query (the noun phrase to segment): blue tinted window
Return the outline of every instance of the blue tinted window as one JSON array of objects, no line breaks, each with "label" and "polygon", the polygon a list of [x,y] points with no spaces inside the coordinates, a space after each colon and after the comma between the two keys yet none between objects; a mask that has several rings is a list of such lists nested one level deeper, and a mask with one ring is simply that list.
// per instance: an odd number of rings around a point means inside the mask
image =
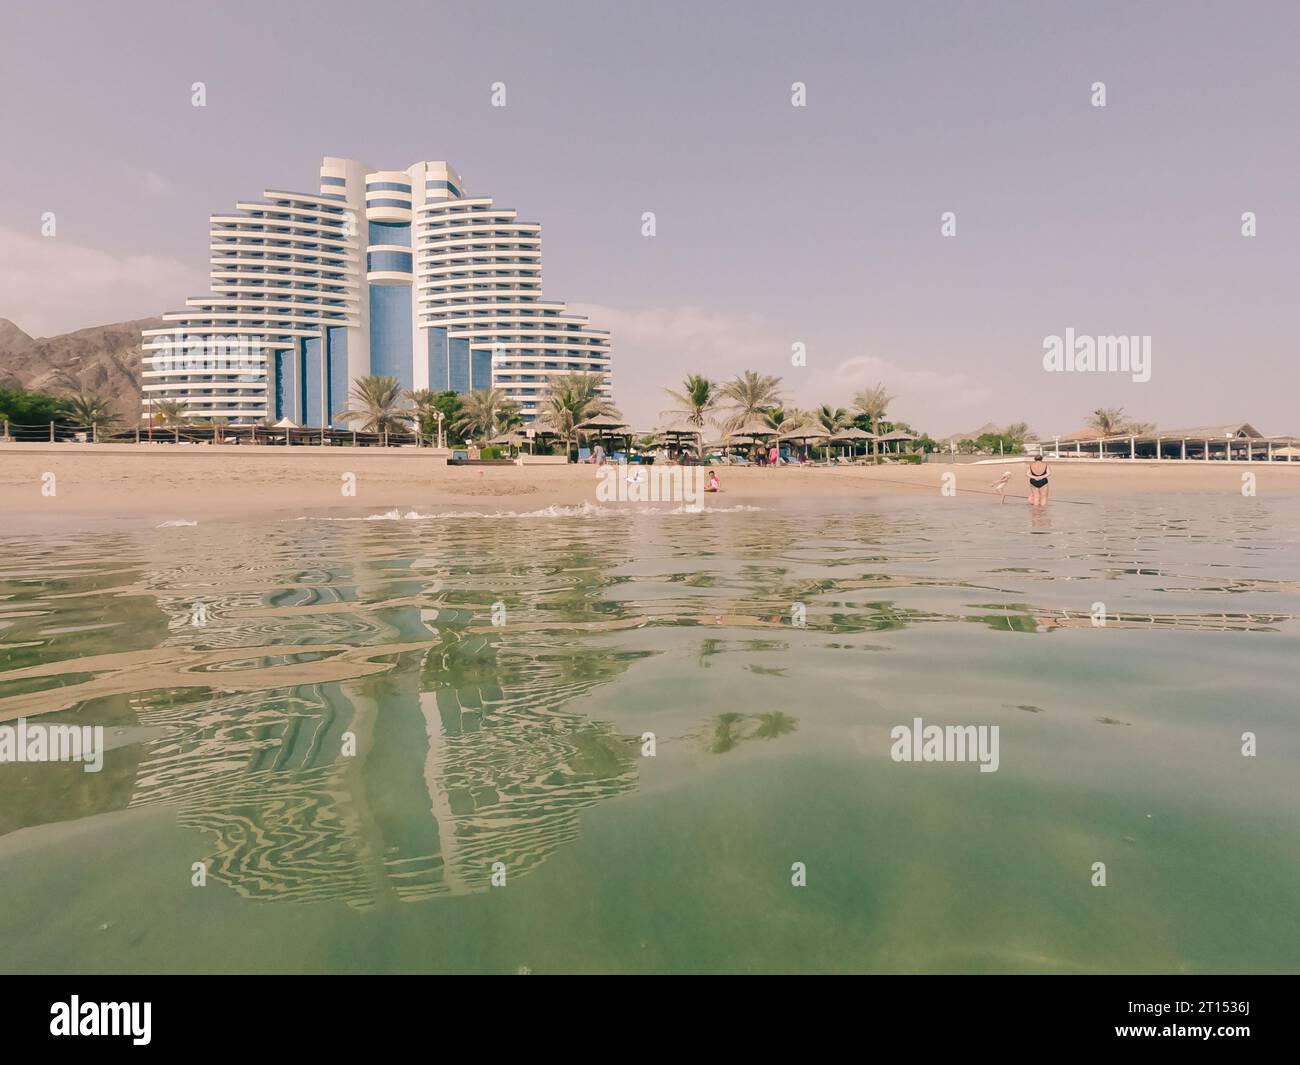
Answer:
[{"label": "blue tinted window", "polygon": [[368,182],[366,186],[367,192],[372,191],[395,191],[410,194],[413,187],[409,184],[389,182]]},{"label": "blue tinted window", "polygon": [[325,176],[321,178],[321,184],[331,186],[346,186],[346,178],[330,176]]},{"label": "blue tinted window", "polygon": [[389,223],[370,221],[368,225],[368,241],[370,245],[389,244],[411,247],[411,228],[409,223]]},{"label": "blue tinted window", "polygon": [[287,417],[296,417],[296,391],[294,385],[294,365],[293,352],[278,349],[275,353],[275,421]]},{"label": "blue tinted window", "polygon": [[471,387],[476,390],[492,387],[492,352],[485,350],[474,350],[471,356],[471,368],[472,372]]},{"label": "blue tinted window", "polygon": [[367,199],[367,207],[387,207],[412,208],[410,201],[387,198],[380,198],[376,199]]},{"label": "blue tinted window", "polygon": [[333,417],[337,412],[347,408],[348,369],[347,329],[340,327],[329,327],[327,331],[328,346],[327,353],[328,365],[327,376],[327,408],[330,424],[338,428],[347,428],[347,423]]},{"label": "blue tinted window", "polygon": [[302,350],[303,414],[300,424],[319,428],[323,423],[323,375],[321,341],[318,336],[304,340]]},{"label": "blue tinted window", "polygon": [[454,196],[458,198],[462,196],[462,192],[453,183],[443,180],[428,180],[426,183],[426,191],[431,189],[438,190],[447,190]]},{"label": "blue tinted window", "polygon": [[387,271],[412,272],[412,254],[408,252],[384,251],[376,251],[367,253],[367,271]]},{"label": "blue tinted window", "polygon": [[412,388],[411,286],[407,285],[370,285],[371,374],[378,376],[396,376],[404,389]]},{"label": "blue tinted window", "polygon": [[446,391],[449,387],[449,375],[447,345],[447,328],[438,327],[428,330],[429,388],[435,391]]},{"label": "blue tinted window", "polygon": [[470,392],[469,339],[452,338],[449,343],[449,387],[453,390],[460,393]]}]

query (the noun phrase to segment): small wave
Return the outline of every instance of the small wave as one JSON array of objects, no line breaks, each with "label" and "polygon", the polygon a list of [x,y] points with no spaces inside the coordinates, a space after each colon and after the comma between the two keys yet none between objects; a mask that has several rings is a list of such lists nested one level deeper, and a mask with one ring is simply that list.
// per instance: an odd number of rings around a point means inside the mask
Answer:
[{"label": "small wave", "polygon": [[603,516],[706,514],[761,511],[763,508],[739,504],[731,507],[709,507],[691,504],[681,504],[675,507],[627,504],[600,505],[585,502],[575,505],[553,505],[536,510],[522,511],[507,510],[489,511],[453,510],[425,513],[413,510],[403,511],[397,508],[381,513],[360,517],[331,517],[315,518],[308,516],[298,517],[299,521],[318,520],[340,522],[421,521],[474,518],[497,519],[565,518]]},{"label": "small wave", "polygon": [[161,523],[157,528],[190,527],[199,525],[197,521],[189,520],[172,520]]}]

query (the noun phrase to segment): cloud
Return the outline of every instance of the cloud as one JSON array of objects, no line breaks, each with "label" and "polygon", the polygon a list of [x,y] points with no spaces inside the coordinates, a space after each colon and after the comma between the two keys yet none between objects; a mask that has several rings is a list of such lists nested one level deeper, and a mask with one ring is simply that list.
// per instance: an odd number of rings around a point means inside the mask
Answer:
[{"label": "cloud", "polygon": [[0,226],[0,317],[8,318],[33,337],[57,335],[80,328],[155,315],[183,305],[184,299],[207,290],[208,278],[176,259],[150,255],[120,256],[76,243],[64,236],[42,237],[38,231],[30,233]]},{"label": "cloud", "polygon": [[573,310],[589,316],[594,326],[611,330],[615,400],[634,427],[647,428],[661,422],[660,412],[671,403],[662,389],[677,386],[688,373],[701,373],[722,381],[748,368],[782,377],[795,407],[814,408],[823,403],[849,409],[854,393],[881,382],[896,397],[889,412],[917,428],[933,433],[970,428],[965,421],[987,422],[986,407],[996,394],[995,388],[964,373],[920,368],[934,361],[924,352],[896,352],[887,357],[873,354],[835,355],[809,350],[807,367],[790,365],[792,339],[760,316],[731,314],[690,307],[631,310],[604,306],[573,304]]}]

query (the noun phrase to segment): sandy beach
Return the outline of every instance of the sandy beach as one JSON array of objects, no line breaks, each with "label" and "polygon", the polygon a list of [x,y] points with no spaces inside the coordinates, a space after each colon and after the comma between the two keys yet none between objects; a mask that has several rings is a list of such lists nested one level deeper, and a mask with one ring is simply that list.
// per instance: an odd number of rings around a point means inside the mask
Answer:
[{"label": "sandy beach", "polygon": [[[0,510],[9,531],[33,527],[75,528],[113,522],[212,521],[312,514],[360,515],[434,507],[489,513],[597,503],[597,475],[593,466],[447,467],[421,451],[336,450],[230,447],[0,445]],[[893,496],[942,499],[942,475],[951,472],[958,495],[998,502],[990,488],[1006,468],[1012,471],[1007,503],[1019,502],[1026,489],[1022,459],[988,464],[750,468],[719,467],[723,493],[706,499],[765,506],[804,499],[843,499]],[[1055,501],[1153,493],[1224,493],[1240,497],[1243,473],[1254,473],[1259,496],[1300,493],[1300,463],[1152,462],[1061,460],[1052,463],[1052,485]],[[349,473],[355,475],[355,494],[344,495]]]}]

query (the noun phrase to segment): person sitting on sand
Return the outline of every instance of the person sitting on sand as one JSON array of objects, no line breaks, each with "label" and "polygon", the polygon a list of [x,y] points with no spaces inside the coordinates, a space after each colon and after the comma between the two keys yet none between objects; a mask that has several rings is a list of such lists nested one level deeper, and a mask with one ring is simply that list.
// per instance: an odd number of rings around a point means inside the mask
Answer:
[{"label": "person sitting on sand", "polygon": [[1049,468],[1043,457],[1042,453],[1037,453],[1028,465],[1029,493],[1028,501],[1029,505],[1047,505],[1049,490]]},{"label": "person sitting on sand", "polygon": [[716,472],[710,471],[709,477],[705,489],[706,492],[715,493],[721,491],[719,478]]}]

